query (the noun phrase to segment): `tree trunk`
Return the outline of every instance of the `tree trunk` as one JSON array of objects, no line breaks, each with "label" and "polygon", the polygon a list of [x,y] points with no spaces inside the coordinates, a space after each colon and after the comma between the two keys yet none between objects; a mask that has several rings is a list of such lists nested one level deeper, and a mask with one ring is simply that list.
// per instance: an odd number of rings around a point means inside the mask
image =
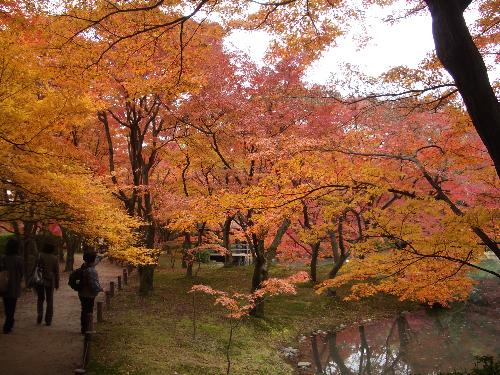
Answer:
[{"label": "tree trunk", "polygon": [[69,272],[73,271],[74,267],[74,254],[81,248],[82,244],[82,238],[74,233],[62,227],[62,232],[64,241],[66,245],[66,253],[65,272]]},{"label": "tree trunk", "polygon": [[193,274],[193,268],[194,258],[193,254],[190,254],[189,251],[190,250],[192,246],[191,237],[189,232],[185,232],[184,234],[183,253],[183,266],[185,263],[186,267],[186,277],[191,278],[192,278]]},{"label": "tree trunk", "polygon": [[228,253],[225,257],[224,266],[227,267],[231,267],[233,264],[233,259],[231,250],[230,237],[230,229],[233,218],[233,217],[230,216],[226,218],[226,219],[223,226],[223,247],[227,249]]},{"label": "tree trunk", "polygon": [[[335,231],[329,231],[330,242],[331,244],[334,261],[333,266],[329,273],[329,278],[331,279],[335,278],[337,274],[344,264],[347,259],[349,255],[346,251],[343,241],[342,231],[343,229],[343,220],[340,218],[338,226],[338,234],[339,232],[338,241]],[[338,250],[340,246],[340,251]],[[341,244],[341,246],[338,245]]]},{"label": "tree trunk", "polygon": [[498,176],[500,176],[500,106],[489,81],[487,70],[483,60],[471,36],[464,19],[463,13],[472,0],[425,0],[432,17],[432,29],[437,56],[445,68],[453,78],[465,104],[474,126],[492,159]]},{"label": "tree trunk", "polygon": [[74,268],[74,261],[75,247],[67,247],[66,259],[65,266],[65,272],[72,272]]},{"label": "tree trunk", "polygon": [[[258,290],[261,286],[262,282],[268,279],[268,263],[267,258],[265,252],[264,244],[264,240],[259,238],[254,234],[252,234],[252,239],[255,255],[254,270],[252,280],[252,287],[251,291],[252,293]],[[262,317],[264,313],[264,302],[261,300],[257,300],[255,307],[251,310],[250,315],[260,317]]]},{"label": "tree trunk", "polygon": [[346,256],[341,256],[338,261],[334,262],[334,264],[332,268],[329,273],[329,278],[331,279],[335,278],[337,274],[340,270],[344,264],[348,257]]},{"label": "tree trunk", "polygon": [[139,290],[139,294],[143,296],[145,296],[152,292],[153,288],[153,281],[155,266],[151,265],[146,265],[148,266],[139,266],[138,268],[140,281]]},{"label": "tree trunk", "polygon": [[310,273],[310,276],[313,283],[317,283],[317,263],[319,254],[320,246],[320,242],[316,242],[316,243],[310,245],[311,249]]},{"label": "tree trunk", "polygon": [[[139,294],[143,296],[148,295],[153,289],[153,281],[155,265],[146,265],[138,267],[139,275]],[[142,243],[146,248],[150,249],[154,249],[154,244],[155,228],[152,221],[145,225],[140,228],[141,233],[142,237]]]},{"label": "tree trunk", "polygon": [[[256,258],[254,265],[254,271],[252,279],[252,293],[259,289],[262,282],[268,279],[268,264],[265,256],[260,257],[260,256]],[[264,300],[256,300],[255,307],[251,310],[250,315],[257,317],[264,317]]]}]

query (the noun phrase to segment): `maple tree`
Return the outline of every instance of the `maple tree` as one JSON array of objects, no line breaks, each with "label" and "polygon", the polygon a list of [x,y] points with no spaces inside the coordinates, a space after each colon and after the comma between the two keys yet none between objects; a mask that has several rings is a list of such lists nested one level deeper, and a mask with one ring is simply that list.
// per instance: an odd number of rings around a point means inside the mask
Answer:
[{"label": "maple tree", "polygon": [[2,144],[0,156],[2,165],[1,180],[2,192],[1,217],[2,227],[22,237],[26,271],[30,270],[36,247],[35,234],[45,231],[52,224],[61,225],[85,238],[88,243],[96,244],[98,239],[107,243],[109,255],[138,264],[149,259],[141,257],[134,247],[133,229],[139,225],[137,221],[129,218],[117,204],[104,180],[99,176],[97,165],[86,151],[78,149],[71,140],[71,130],[78,124],[87,124],[92,111],[92,104],[84,91],[75,89],[71,84],[66,85],[53,67],[44,47],[48,37],[39,28],[38,17],[28,18],[20,12],[2,20],[3,28],[1,35],[2,53],[1,105],[0,140]]},{"label": "maple tree", "polygon": [[195,293],[199,292],[207,294],[215,298],[214,305],[221,305],[226,311],[225,317],[229,319],[230,325],[230,332],[226,351],[227,367],[226,374],[230,374],[231,365],[230,352],[234,330],[238,322],[249,316],[251,312],[257,305],[262,304],[263,299],[279,295],[291,295],[296,294],[296,284],[302,283],[308,281],[308,275],[304,272],[300,272],[284,279],[270,278],[263,282],[260,289],[250,294],[244,294],[236,292],[230,294],[220,290],[214,289],[209,286],[203,285],[193,285],[187,293],[193,293],[193,299]]},{"label": "maple tree", "polygon": [[[156,1],[139,1],[126,4],[107,2],[83,3],[81,8],[67,10],[67,16],[81,21],[81,26],[77,33],[102,26],[110,40],[109,45],[103,48],[97,61],[115,45],[142,34],[151,34],[152,38],[159,38],[165,30],[170,31],[179,27],[179,37],[182,46],[184,25],[187,21],[200,15],[218,12],[222,19],[231,27],[266,30],[276,36],[277,42],[273,45],[275,53],[287,56],[305,52],[311,60],[327,45],[349,27],[353,18],[362,20],[365,9],[374,4],[385,6],[395,4],[399,1],[362,1],[358,3],[352,3],[340,1],[272,1],[264,2],[244,1],[232,2],[201,0],[196,2],[182,1],[167,4],[162,0]],[[500,108],[488,77],[487,70],[482,57],[464,20],[463,13],[471,3],[471,0],[456,0],[449,2],[412,0],[404,2],[406,7],[404,16],[394,16],[399,19],[429,9],[433,22],[433,34],[437,56],[444,67],[452,76],[475,127],[493,160],[498,175],[500,175],[499,133],[500,123]],[[482,0],[478,6],[481,17],[476,28],[478,45],[482,50],[494,44],[494,37],[497,26],[494,13],[495,1],[489,0]],[[139,24],[131,30],[115,33],[110,26],[115,18],[121,17],[125,13],[140,14],[153,20]],[[170,7],[174,9],[187,9],[185,13],[177,11],[165,12],[158,18],[158,9]],[[426,93],[430,90],[442,88],[442,84],[432,87],[410,91],[404,93]],[[250,10],[250,5],[258,6],[257,10]]]},{"label": "maple tree", "polygon": [[[31,23],[11,22],[2,32],[5,65],[14,73],[1,82],[2,104],[1,140],[8,146],[0,153],[6,167],[2,172],[3,196],[2,219],[12,230],[36,231],[55,223],[62,225],[66,242],[103,239],[113,257],[138,265],[141,277],[140,293],[150,293],[162,235],[167,231],[181,243],[188,277],[193,275],[193,262],[199,252],[215,248],[231,264],[231,241],[247,241],[254,261],[251,292],[257,301],[248,312],[263,313],[263,299],[259,294],[270,278],[269,265],[275,259],[308,258],[312,282],[318,282],[317,259],[332,254],[333,265],[320,290],[361,279],[352,289],[354,299],[383,291],[402,298],[442,304],[465,297],[473,284],[467,272],[472,268],[498,274],[479,265],[485,245],[499,257],[496,238],[498,213],[497,196],[498,180],[483,146],[459,101],[447,100],[457,91],[431,74],[436,70],[432,59],[426,62],[433,86],[451,90],[439,97],[421,98],[427,88],[396,103],[377,96],[340,99],[333,94],[335,87],[306,87],[302,80],[303,72],[322,47],[338,35],[337,24],[327,17],[317,31],[314,22],[333,7],[328,2],[310,2],[308,17],[296,22],[303,5],[300,1],[262,4],[258,11],[237,22],[228,13],[225,26],[259,25],[281,37],[267,57],[274,64],[260,68],[243,56],[226,52],[223,47],[224,27],[198,18],[206,7],[245,12],[245,1],[231,4],[200,1],[185,15],[176,3],[136,1],[124,4],[97,1],[67,5],[65,18],[38,14]],[[388,83],[409,76],[409,91],[419,74],[397,68],[383,76]],[[492,44],[487,32],[478,43],[482,49]],[[14,35],[21,35],[21,43],[13,43]]]}]

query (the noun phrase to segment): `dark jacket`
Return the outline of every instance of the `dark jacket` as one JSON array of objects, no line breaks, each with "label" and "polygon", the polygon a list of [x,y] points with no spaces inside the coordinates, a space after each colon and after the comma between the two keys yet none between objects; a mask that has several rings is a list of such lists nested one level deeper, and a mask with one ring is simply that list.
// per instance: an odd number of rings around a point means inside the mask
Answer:
[{"label": "dark jacket", "polygon": [[37,264],[42,270],[42,275],[44,282],[44,286],[49,287],[55,288],[59,288],[59,264],[57,256],[43,252],[39,254],[39,258]]},{"label": "dark jacket", "polygon": [[95,263],[85,263],[80,267],[83,271],[83,284],[82,288],[78,293],[79,297],[92,298],[95,298],[102,289],[100,285],[98,275],[95,269]]},{"label": "dark jacket", "polygon": [[12,298],[19,298],[21,295],[21,284],[23,277],[23,262],[21,257],[17,255],[5,255],[0,261],[0,269],[9,271],[8,285],[7,290],[2,296]]}]

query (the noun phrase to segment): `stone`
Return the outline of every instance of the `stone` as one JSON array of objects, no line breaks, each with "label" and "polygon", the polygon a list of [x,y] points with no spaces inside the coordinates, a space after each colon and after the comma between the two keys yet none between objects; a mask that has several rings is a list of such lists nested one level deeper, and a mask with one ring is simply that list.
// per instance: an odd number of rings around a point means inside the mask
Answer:
[{"label": "stone", "polygon": [[306,369],[310,367],[311,365],[311,363],[310,362],[302,361],[303,362],[298,362],[297,367],[301,369]]},{"label": "stone", "polygon": [[287,358],[292,358],[297,356],[299,351],[300,350],[290,347],[286,347],[281,349],[282,354]]}]

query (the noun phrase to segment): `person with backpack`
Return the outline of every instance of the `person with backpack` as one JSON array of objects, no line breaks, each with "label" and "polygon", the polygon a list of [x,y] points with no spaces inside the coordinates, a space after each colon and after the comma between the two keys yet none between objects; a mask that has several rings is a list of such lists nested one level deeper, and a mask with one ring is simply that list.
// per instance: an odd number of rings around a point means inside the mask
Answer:
[{"label": "person with backpack", "polygon": [[17,301],[21,294],[21,284],[23,277],[23,263],[22,258],[18,255],[19,247],[19,242],[13,238],[8,238],[5,248],[5,255],[0,262],[0,270],[6,278],[4,287],[0,294],[2,294],[5,314],[5,321],[3,327],[3,333],[8,334],[11,332],[15,322],[14,318]]},{"label": "person with backpack", "polygon": [[53,318],[53,301],[54,289],[59,289],[59,264],[58,259],[55,253],[56,248],[54,244],[50,243],[45,243],[43,246],[42,251],[39,255],[35,268],[37,267],[41,270],[42,276],[42,282],[34,286],[38,297],[37,304],[37,324],[41,324],[43,317],[43,312],[44,302],[46,299],[45,325],[50,326]]},{"label": "person with backpack", "polygon": [[98,274],[95,268],[97,255],[95,252],[85,252],[83,256],[84,263],[81,268],[75,271],[71,274],[69,283],[72,288],[78,291],[79,298],[81,303],[81,333],[84,335],[88,328],[87,326],[87,314],[93,314],[94,304],[95,298],[102,290],[101,286],[99,282]]}]

